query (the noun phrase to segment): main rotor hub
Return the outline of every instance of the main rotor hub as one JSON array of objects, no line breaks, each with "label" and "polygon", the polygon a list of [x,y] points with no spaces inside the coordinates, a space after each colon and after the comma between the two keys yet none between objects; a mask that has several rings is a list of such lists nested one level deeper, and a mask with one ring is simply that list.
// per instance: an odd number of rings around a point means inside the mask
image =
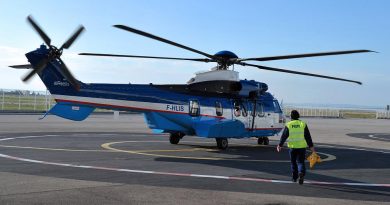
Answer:
[{"label": "main rotor hub", "polygon": [[224,50],[225,51],[220,51],[213,55],[216,56],[218,59],[218,69],[225,70],[227,70],[228,67],[233,64],[236,59],[238,59],[238,56],[234,53],[230,51]]},{"label": "main rotor hub", "polygon": [[224,59],[236,59],[239,57],[236,54],[230,51],[224,50],[225,51],[220,51],[213,55]]}]

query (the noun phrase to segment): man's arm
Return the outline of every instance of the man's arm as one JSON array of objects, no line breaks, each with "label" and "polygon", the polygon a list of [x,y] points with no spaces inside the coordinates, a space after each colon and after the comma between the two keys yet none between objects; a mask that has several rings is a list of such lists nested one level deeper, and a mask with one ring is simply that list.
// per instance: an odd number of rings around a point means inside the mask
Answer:
[{"label": "man's arm", "polygon": [[284,128],[284,129],[283,133],[280,139],[279,146],[282,147],[284,143],[287,139],[289,135],[289,130],[287,126]]},{"label": "man's arm", "polygon": [[311,135],[307,125],[306,126],[304,132],[304,136],[308,146],[311,150],[312,151],[314,152],[315,151],[314,149],[314,145],[312,141]]}]

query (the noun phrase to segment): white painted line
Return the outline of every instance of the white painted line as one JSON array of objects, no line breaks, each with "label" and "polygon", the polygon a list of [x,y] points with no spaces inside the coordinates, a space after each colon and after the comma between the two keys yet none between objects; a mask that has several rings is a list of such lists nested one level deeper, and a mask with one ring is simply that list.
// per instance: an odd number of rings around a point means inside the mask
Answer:
[{"label": "white painted line", "polygon": [[[51,162],[31,159],[18,157],[13,156],[0,153],[0,157],[14,160],[40,164],[51,165],[65,167],[79,168],[86,169],[102,170],[109,171],[126,172],[130,173],[151,174],[155,175],[178,176],[200,178],[218,179],[227,180],[247,181],[258,182],[275,183],[282,184],[291,184],[291,181],[283,180],[278,180],[257,178],[241,177],[230,176],[210,175],[206,175],[186,173],[164,172],[144,170],[139,170],[125,169],[95,166],[78,165],[72,164]],[[329,185],[352,186],[377,187],[390,187],[390,184],[363,183],[337,182],[332,182],[310,181],[305,181],[305,184],[324,185]],[[22,138],[27,138],[25,137],[16,137],[14,138],[7,138],[7,140],[17,139]],[[44,137],[42,136],[27,136],[28,138],[37,137]]]},{"label": "white painted line", "polygon": [[378,137],[377,137],[374,135],[368,135],[368,137],[375,139],[387,141],[389,139]]},{"label": "white painted line", "polygon": [[341,146],[325,145],[318,145],[318,147],[328,147],[333,148],[346,149],[353,150],[362,151],[375,152],[379,153],[390,154],[390,152],[380,150],[366,149],[362,148],[346,147],[341,145]]},{"label": "white painted line", "polygon": [[[17,157],[12,156],[3,154],[0,154],[0,157],[15,160],[41,164],[58,166],[67,167],[79,168],[100,170],[113,171],[133,173],[150,174],[158,175],[179,176],[201,178],[209,178],[216,179],[233,180],[244,181],[263,182],[285,184],[291,184],[291,181],[281,180],[275,180],[256,178],[246,178],[229,176],[209,175],[192,174],[186,173],[162,172],[140,170],[122,169],[106,167],[78,165],[62,163],[57,163],[37,160]],[[326,185],[331,185],[354,186],[378,187],[390,187],[390,184],[382,184],[360,183],[352,183],[332,182],[310,181],[306,181],[305,184]]]}]

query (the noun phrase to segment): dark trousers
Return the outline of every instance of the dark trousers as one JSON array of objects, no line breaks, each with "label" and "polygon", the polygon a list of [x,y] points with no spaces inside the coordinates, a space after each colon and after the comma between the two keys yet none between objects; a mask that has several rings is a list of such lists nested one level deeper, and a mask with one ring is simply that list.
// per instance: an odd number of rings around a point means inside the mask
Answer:
[{"label": "dark trousers", "polygon": [[298,178],[298,174],[301,173],[302,173],[304,176],[306,172],[305,161],[306,148],[301,148],[297,149],[290,149],[289,154],[290,154],[291,166],[292,174],[294,179],[296,179]]}]

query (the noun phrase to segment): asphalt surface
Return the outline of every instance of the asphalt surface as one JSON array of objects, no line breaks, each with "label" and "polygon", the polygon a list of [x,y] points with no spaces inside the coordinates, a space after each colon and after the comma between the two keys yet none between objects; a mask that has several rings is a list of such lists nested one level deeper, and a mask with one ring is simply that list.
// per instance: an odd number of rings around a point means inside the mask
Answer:
[{"label": "asphalt surface", "polygon": [[271,146],[257,145],[257,139],[229,140],[229,149],[224,151],[217,150],[214,140],[188,136],[184,137],[178,145],[170,145],[167,135],[152,134],[144,125],[142,115],[121,115],[119,119],[113,119],[112,115],[93,116],[84,122],[71,122],[51,116],[41,121],[37,120],[38,116],[16,116],[0,115],[0,204],[235,204],[382,204],[390,204],[390,144],[387,140],[390,135],[390,120],[307,119],[316,147],[323,161],[307,173],[305,185],[291,184],[287,148],[280,153],[275,152],[278,136],[271,137]]}]

